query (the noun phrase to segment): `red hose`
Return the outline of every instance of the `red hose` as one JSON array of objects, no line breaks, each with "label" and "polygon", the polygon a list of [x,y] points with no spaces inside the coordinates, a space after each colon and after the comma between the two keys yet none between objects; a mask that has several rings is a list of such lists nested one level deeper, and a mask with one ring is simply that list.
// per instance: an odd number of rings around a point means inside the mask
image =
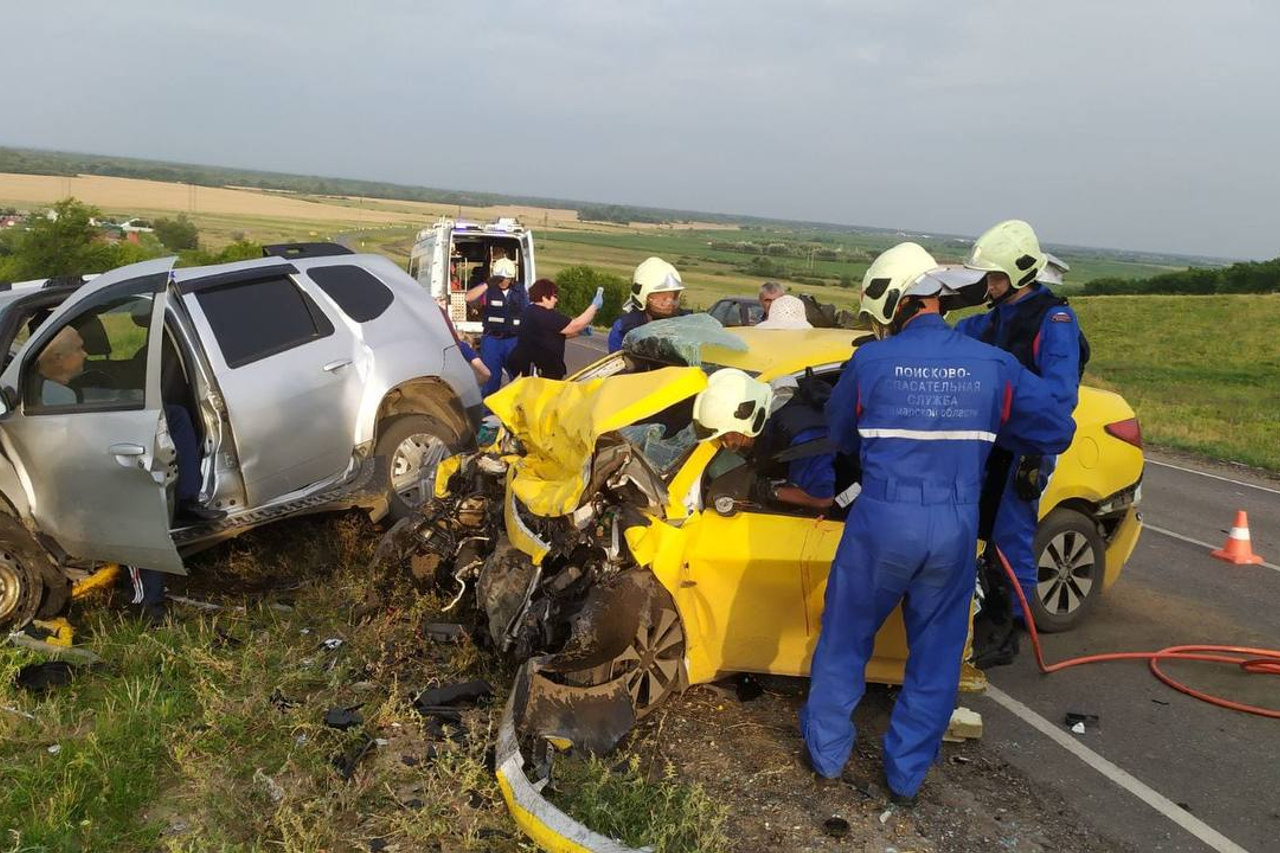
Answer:
[{"label": "red hose", "polygon": [[1230,700],[1197,690],[1171,677],[1160,668],[1159,662],[1164,660],[1187,661],[1201,661],[1233,664],[1248,673],[1280,676],[1280,651],[1240,646],[1216,645],[1178,645],[1152,652],[1127,652],[1092,655],[1068,659],[1052,664],[1045,664],[1035,623],[1023,591],[1005,555],[997,547],[996,552],[1020,602],[1032,643],[1037,664],[1042,673],[1049,674],[1072,667],[1093,663],[1123,660],[1147,660],[1152,673],[1168,686],[1202,701],[1221,707],[1280,720],[1280,711]]}]

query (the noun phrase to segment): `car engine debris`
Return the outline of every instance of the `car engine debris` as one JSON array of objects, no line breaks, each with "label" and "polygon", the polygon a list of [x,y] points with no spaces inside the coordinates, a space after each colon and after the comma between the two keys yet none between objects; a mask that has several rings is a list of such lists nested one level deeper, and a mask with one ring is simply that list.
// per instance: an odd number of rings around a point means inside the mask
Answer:
[{"label": "car engine debris", "polygon": [[402,566],[420,583],[435,583],[445,597],[451,617],[473,626],[471,635],[514,664],[528,662],[528,677],[520,681],[514,717],[521,738],[552,739],[595,753],[608,752],[647,713],[670,693],[683,688],[683,638],[670,597],[648,570],[636,564],[626,543],[626,531],[660,517],[668,497],[662,479],[641,453],[615,433],[602,436],[593,456],[582,503],[570,514],[547,519],[528,511],[508,486],[513,456],[493,446],[483,452],[453,457],[442,468],[435,495],[416,515],[394,526],[380,543],[374,559]]}]

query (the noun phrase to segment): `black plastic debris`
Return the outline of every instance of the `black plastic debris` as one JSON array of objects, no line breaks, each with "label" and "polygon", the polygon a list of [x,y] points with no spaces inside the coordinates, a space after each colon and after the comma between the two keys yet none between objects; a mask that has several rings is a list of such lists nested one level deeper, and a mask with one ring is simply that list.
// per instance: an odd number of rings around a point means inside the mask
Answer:
[{"label": "black plastic debris", "polygon": [[439,709],[457,711],[459,706],[469,706],[493,696],[493,689],[487,681],[477,679],[470,681],[424,690],[415,698],[413,704],[420,713],[427,715]]},{"label": "black plastic debris", "polygon": [[76,667],[65,661],[49,661],[30,664],[21,668],[16,674],[14,683],[18,687],[29,692],[42,693],[58,687],[67,686],[76,676]]},{"label": "black plastic debris", "polygon": [[850,831],[850,825],[848,821],[834,815],[823,822],[823,832],[829,837],[838,839],[846,837]]},{"label": "black plastic debris", "polygon": [[338,771],[344,781],[350,781],[353,776],[358,765],[375,746],[375,740],[366,734],[343,752],[332,757],[331,762]]},{"label": "black plastic debris", "polygon": [[388,843],[386,839],[380,838],[375,838],[370,840],[368,846],[371,853],[380,853],[388,848]]},{"label": "black plastic debris", "polygon": [[1088,727],[1098,727],[1099,721],[1099,716],[1092,714],[1073,712],[1067,712],[1065,716],[1064,722],[1067,727],[1072,727],[1078,724],[1084,724]]},{"label": "black plastic debris", "polygon": [[279,710],[285,712],[293,708],[298,707],[301,703],[285,696],[279,688],[275,688],[269,696],[269,702]]},{"label": "black plastic debris", "polygon": [[402,764],[409,767],[417,766],[420,763],[420,759],[411,755],[401,755],[400,759]]},{"label": "black plastic debris", "polygon": [[750,674],[746,673],[740,673],[736,679],[736,696],[739,702],[748,702],[756,699],[763,695],[763,688],[758,680]]},{"label": "black plastic debris", "polygon": [[[467,732],[459,725],[452,725],[433,716],[426,720],[426,732],[430,737],[440,740],[450,740],[459,745],[465,745],[467,741]],[[429,760],[434,756],[428,756]]]},{"label": "black plastic debris", "polygon": [[463,626],[455,623],[427,623],[423,629],[424,633],[429,640],[439,643],[461,643],[469,636]]},{"label": "black plastic debris", "polygon": [[325,726],[344,731],[363,724],[363,715],[357,710],[362,706],[356,705],[345,708],[331,708],[326,711],[324,718]]}]

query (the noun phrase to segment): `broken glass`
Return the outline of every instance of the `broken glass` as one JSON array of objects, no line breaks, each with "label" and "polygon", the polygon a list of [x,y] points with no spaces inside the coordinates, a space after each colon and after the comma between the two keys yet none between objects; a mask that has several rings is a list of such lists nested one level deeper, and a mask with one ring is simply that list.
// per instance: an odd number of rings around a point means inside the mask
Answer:
[{"label": "broken glass", "polygon": [[727,332],[719,322],[708,314],[691,314],[647,323],[629,332],[624,339],[623,346],[624,350],[638,357],[669,364],[679,364],[695,367],[702,366],[702,349],[709,345],[732,351],[746,351],[748,345],[738,337]]}]

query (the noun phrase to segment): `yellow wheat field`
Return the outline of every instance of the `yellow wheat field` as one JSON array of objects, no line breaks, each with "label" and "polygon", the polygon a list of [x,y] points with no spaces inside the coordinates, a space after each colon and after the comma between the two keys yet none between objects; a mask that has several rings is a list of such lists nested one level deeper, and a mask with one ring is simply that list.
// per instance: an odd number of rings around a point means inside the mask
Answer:
[{"label": "yellow wheat field", "polygon": [[224,214],[306,220],[316,222],[357,220],[371,224],[385,224],[418,221],[422,217],[413,213],[361,208],[310,201],[283,194],[101,176],[64,177],[0,173],[0,204],[5,206],[28,207],[48,204],[71,195],[86,203],[114,212],[150,211],[201,214]]}]

